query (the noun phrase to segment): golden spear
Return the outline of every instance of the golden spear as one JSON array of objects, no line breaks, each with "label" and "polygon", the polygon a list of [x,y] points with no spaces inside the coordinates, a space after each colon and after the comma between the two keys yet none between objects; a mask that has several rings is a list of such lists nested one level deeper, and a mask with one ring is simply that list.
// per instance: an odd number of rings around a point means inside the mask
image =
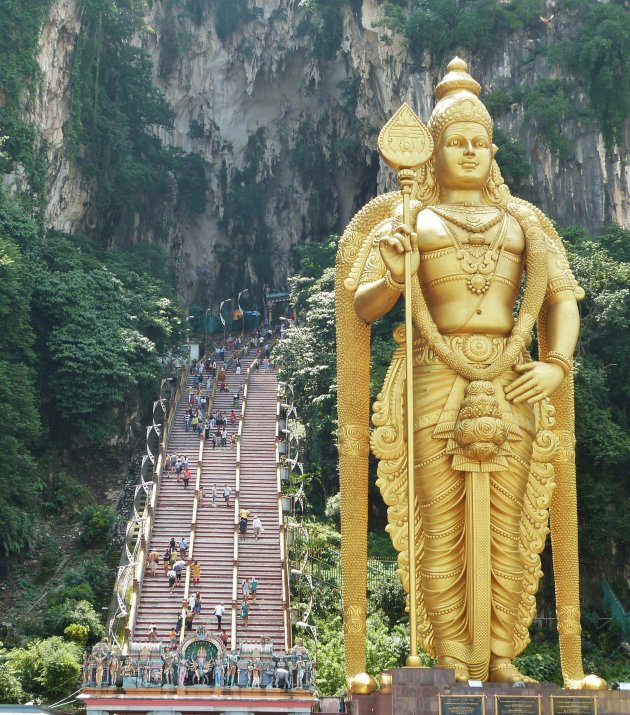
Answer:
[{"label": "golden spear", "polygon": [[[427,129],[408,104],[404,103],[390,119],[380,132],[378,140],[379,153],[385,162],[396,171],[403,199],[403,222],[410,235],[413,231],[410,213],[410,198],[416,170],[431,158],[433,151],[433,140]],[[408,527],[410,652],[405,665],[411,667],[421,667],[421,661],[417,653],[417,608],[415,533],[414,433],[413,402],[413,335],[411,281],[411,251],[405,251],[405,348],[406,394],[405,404],[407,457],[407,503]]]}]

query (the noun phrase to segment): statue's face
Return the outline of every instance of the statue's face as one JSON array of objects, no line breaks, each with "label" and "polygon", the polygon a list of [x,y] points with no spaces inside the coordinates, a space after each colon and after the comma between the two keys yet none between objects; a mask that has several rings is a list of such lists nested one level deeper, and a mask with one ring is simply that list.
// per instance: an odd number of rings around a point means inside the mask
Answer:
[{"label": "statue's face", "polygon": [[494,155],[494,150],[487,131],[484,126],[476,122],[462,122],[453,123],[446,127],[442,133],[435,155],[434,166],[437,180],[441,187],[448,189],[483,189],[489,177]]}]

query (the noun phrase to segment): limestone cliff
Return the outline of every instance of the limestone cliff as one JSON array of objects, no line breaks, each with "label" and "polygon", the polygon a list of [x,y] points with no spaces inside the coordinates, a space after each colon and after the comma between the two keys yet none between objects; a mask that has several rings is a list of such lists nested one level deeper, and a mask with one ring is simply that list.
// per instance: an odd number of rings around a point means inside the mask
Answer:
[{"label": "limestone cliff", "polygon": [[[291,247],[298,241],[317,240],[342,229],[355,210],[375,193],[393,185],[391,172],[379,163],[375,148],[378,130],[402,101],[407,100],[426,122],[434,102],[432,90],[444,69],[413,64],[399,36],[383,42],[383,31],[375,27],[383,8],[376,0],[345,2],[327,17],[318,17],[310,0],[256,0],[255,5],[236,1],[229,25],[217,15],[223,3],[153,1],[146,13],[145,30],[138,39],[152,58],[156,82],[175,111],[174,130],[159,134],[163,142],[201,155],[206,159],[210,193],[206,210],[193,221],[176,216],[171,206],[153,207],[168,218],[165,234],[147,237],[167,241],[185,279],[181,283],[183,299],[210,306],[233,291],[249,286],[257,296],[263,284],[284,286],[291,269]],[[594,232],[611,221],[630,228],[630,167],[625,147],[607,156],[601,136],[593,122],[568,122],[563,131],[576,142],[572,159],[560,160],[537,138],[535,123],[524,121],[524,110],[517,102],[497,124],[517,139],[526,147],[532,170],[524,190],[561,226],[580,224]],[[80,0],[55,0],[41,39],[40,63],[44,76],[33,117],[50,147],[48,224],[64,230],[84,229],[89,215],[90,185],[64,156],[63,145],[73,47],[81,26]],[[499,37],[493,57],[482,64],[471,61],[471,71],[484,88],[531,86],[549,71],[540,47],[564,30],[561,18],[539,28],[535,39],[511,36]],[[138,215],[133,239],[142,237],[148,230]]]}]

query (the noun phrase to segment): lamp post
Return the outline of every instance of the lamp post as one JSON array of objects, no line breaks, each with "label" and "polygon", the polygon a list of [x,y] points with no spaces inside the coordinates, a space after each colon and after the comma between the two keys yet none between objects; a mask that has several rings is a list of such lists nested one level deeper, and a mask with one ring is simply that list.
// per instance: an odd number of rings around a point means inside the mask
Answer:
[{"label": "lamp post", "polygon": [[196,315],[188,315],[186,318],[186,339],[188,351],[188,356],[190,359],[190,334],[191,328],[190,321],[195,319]]},{"label": "lamp post", "polygon": [[309,630],[313,638],[315,647],[315,652],[314,665],[317,666],[317,652],[318,646],[317,631],[317,627],[313,625],[303,621],[298,621],[295,625],[299,628],[303,630]]},{"label": "lamp post", "polygon": [[208,307],[208,308],[205,309],[205,335],[204,350],[207,356],[208,350],[208,312],[212,309]]},{"label": "lamp post", "polygon": [[222,312],[223,306],[227,303],[231,303],[232,299],[233,298],[229,298],[222,301],[219,308],[220,318],[224,328],[224,335],[223,344],[225,347],[226,337],[226,322],[223,316]]},{"label": "lamp post", "polygon": [[241,291],[240,291],[237,297],[237,303],[238,309],[242,319],[242,331],[241,335],[243,336],[244,335],[245,323],[244,313],[242,309],[240,304],[240,300],[241,296],[249,292],[249,288],[248,290],[247,288]]}]

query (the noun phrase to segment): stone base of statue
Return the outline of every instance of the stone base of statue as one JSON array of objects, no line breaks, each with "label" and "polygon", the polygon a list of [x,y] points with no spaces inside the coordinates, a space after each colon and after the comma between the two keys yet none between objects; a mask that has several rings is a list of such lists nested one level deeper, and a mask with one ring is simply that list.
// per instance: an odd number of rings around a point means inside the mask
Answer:
[{"label": "stone base of statue", "polygon": [[470,680],[468,684],[456,683],[453,670],[434,668],[401,668],[386,671],[382,676],[380,690],[369,695],[353,694],[346,703],[346,711],[354,715],[611,715],[630,714],[630,691],[619,690],[599,691],[587,691],[565,690],[551,684],[540,683],[520,686],[491,683],[476,683]]}]

